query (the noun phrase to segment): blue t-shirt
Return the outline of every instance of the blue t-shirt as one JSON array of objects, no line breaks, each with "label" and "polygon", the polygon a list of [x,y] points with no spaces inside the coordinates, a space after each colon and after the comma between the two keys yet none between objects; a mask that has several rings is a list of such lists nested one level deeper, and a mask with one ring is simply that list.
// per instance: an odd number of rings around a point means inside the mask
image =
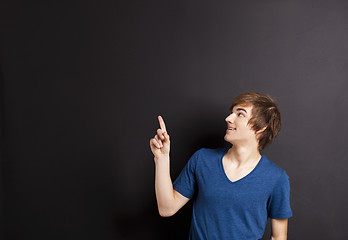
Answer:
[{"label": "blue t-shirt", "polygon": [[209,149],[203,148],[194,153],[174,183],[174,189],[184,196],[194,200],[193,207],[193,212],[190,231],[190,240],[256,240],[262,238],[268,218],[288,218],[292,216],[289,197],[290,191],[289,178],[285,171],[269,160],[263,154],[257,165],[248,175],[234,182],[230,181],[223,168],[222,159],[229,148]]}]

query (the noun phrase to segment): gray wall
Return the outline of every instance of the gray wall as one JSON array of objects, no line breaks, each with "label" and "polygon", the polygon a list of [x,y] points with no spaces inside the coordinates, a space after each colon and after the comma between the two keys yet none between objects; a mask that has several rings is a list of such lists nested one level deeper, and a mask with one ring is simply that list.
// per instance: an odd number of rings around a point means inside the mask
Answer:
[{"label": "gray wall", "polygon": [[[192,205],[188,204],[173,218],[158,217],[154,192],[154,165],[148,142],[158,127],[156,116],[160,114],[164,117],[171,140],[172,178],[176,177],[194,151],[202,147],[218,147],[224,145],[225,119],[234,96],[244,91],[255,91],[271,95],[277,100],[283,119],[282,131],[276,141],[263,152],[268,158],[286,170],[291,182],[291,204],[294,216],[289,220],[289,239],[347,239],[348,233],[345,220],[348,213],[346,202],[348,197],[347,127],[348,53],[348,5],[346,1],[296,0],[276,1],[110,1],[29,2],[9,1],[1,3],[1,82],[3,96],[1,122],[2,146],[1,177],[3,224],[3,239],[187,239]],[[263,239],[269,239],[269,224]]]}]

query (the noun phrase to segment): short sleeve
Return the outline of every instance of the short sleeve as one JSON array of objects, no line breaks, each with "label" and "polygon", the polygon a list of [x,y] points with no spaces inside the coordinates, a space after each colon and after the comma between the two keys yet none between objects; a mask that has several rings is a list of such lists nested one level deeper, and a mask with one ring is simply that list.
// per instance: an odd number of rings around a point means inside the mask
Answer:
[{"label": "short sleeve", "polygon": [[186,197],[190,199],[193,197],[195,190],[196,181],[195,172],[196,165],[198,158],[199,154],[199,150],[198,149],[191,157],[173,184],[173,188],[181,194]]},{"label": "short sleeve", "polygon": [[268,207],[267,205],[268,212],[268,216],[271,218],[275,219],[288,218],[292,216],[292,212],[290,204],[290,187],[289,178],[285,171],[283,171],[283,172],[277,181],[273,189],[268,201]]}]

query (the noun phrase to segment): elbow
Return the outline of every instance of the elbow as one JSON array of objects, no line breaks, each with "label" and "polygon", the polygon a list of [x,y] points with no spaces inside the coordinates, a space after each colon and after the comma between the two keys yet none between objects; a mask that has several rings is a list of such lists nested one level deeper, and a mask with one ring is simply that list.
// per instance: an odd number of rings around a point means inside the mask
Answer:
[{"label": "elbow", "polygon": [[172,211],[168,209],[164,209],[158,208],[159,215],[162,217],[170,217],[174,215],[175,213],[175,211]]},{"label": "elbow", "polygon": [[159,212],[159,215],[162,217],[170,217],[174,215],[175,214],[172,214],[168,212]]},{"label": "elbow", "polygon": [[282,235],[284,236],[276,236],[278,237],[271,236],[271,240],[287,240],[287,235]]}]

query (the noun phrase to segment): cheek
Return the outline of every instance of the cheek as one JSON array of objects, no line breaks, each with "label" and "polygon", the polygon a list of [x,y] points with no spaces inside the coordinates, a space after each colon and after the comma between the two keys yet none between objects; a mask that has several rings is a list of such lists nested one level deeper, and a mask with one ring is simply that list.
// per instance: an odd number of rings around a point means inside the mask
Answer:
[{"label": "cheek", "polygon": [[247,125],[246,128],[247,128],[249,133],[251,134],[249,135],[255,135],[255,131],[252,127],[251,125]]}]

